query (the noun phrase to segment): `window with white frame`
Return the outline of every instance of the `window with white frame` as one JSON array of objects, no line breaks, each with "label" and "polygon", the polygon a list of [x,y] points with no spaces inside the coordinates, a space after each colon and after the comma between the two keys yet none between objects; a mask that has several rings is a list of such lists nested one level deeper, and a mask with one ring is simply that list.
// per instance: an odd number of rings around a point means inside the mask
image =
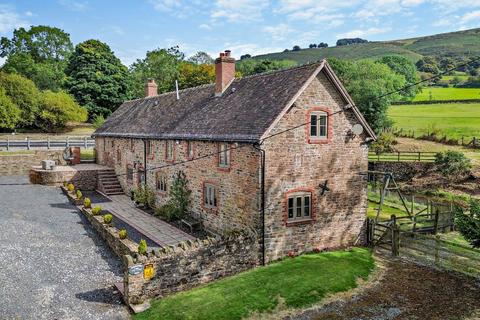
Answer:
[{"label": "window with white frame", "polygon": [[230,152],[228,143],[220,143],[219,148],[219,155],[218,159],[219,161],[218,165],[221,167],[225,168],[230,166]]},{"label": "window with white frame", "polygon": [[309,219],[311,218],[311,192],[297,192],[288,195],[288,202],[287,206],[288,214],[288,221],[293,221]]},{"label": "window with white frame", "polygon": [[327,138],[328,134],[328,114],[325,112],[319,111],[315,111],[317,112],[312,112],[310,115],[310,136],[314,138],[325,139]]},{"label": "window with white frame", "polygon": [[210,208],[217,208],[217,189],[214,185],[206,183],[205,185],[204,183],[204,203],[205,207]]},{"label": "window with white frame", "polygon": [[169,140],[167,141],[166,142],[166,160],[173,161],[174,159],[174,141]]},{"label": "window with white frame", "polygon": [[157,172],[156,177],[156,188],[158,191],[165,192],[167,191],[167,179],[166,175],[160,172]]},{"label": "window with white frame", "polygon": [[187,141],[186,150],[188,160],[189,159],[193,159],[194,157],[194,148],[193,141]]}]

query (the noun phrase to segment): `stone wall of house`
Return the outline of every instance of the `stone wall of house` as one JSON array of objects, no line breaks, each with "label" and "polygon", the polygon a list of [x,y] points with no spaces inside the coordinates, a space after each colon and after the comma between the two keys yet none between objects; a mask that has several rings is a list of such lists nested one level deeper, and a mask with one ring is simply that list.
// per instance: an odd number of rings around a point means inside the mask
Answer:
[{"label": "stone wall of house", "polygon": [[[267,261],[279,259],[290,253],[297,254],[315,249],[329,249],[348,246],[359,243],[366,215],[367,203],[367,186],[366,175],[360,175],[368,170],[368,148],[363,142],[366,136],[356,137],[349,136],[349,132],[353,125],[359,123],[352,110],[341,111],[346,103],[324,74],[320,73],[299,97],[290,109],[272,129],[269,135],[274,134],[310,121],[309,111],[323,111],[329,113],[328,138],[320,143],[309,141],[309,125],[280,134],[265,141],[263,145],[266,151],[266,249]],[[302,221],[292,222],[288,220],[287,207],[288,195],[299,191],[311,193],[312,206],[311,218]],[[321,186],[326,183],[330,190],[322,194]]]},{"label": "stone wall of house", "polygon": [[[176,292],[183,291],[202,284],[252,268],[258,265],[258,241],[254,232],[244,232],[226,236],[191,242],[184,242],[176,247],[169,247],[161,249],[148,256],[139,256],[135,258],[124,256],[124,263],[127,268],[124,274],[124,294],[127,302],[131,304],[139,304],[155,297],[163,297]],[[153,264],[154,277],[146,280],[142,272],[134,275],[129,272],[130,268],[136,265],[146,265]]]},{"label": "stone wall of house", "polygon": [[0,155],[0,176],[7,175],[24,175],[28,174],[32,166],[36,166],[41,165],[41,160],[54,160],[57,165],[64,165],[65,163],[62,155],[64,150],[37,150],[30,153],[16,153],[12,150],[11,154],[4,154]]},{"label": "stone wall of house", "polygon": [[62,186],[64,181],[74,184],[76,188],[85,191],[91,191],[97,189],[97,183],[98,169],[95,168],[89,169],[76,170],[75,167],[69,167],[68,169],[55,171],[56,170],[44,170],[39,166],[35,166],[30,169],[29,176],[30,183],[54,186]]},{"label": "stone wall of house", "polygon": [[[176,174],[180,169],[186,174],[192,194],[192,203],[190,209],[193,215],[201,219],[206,228],[217,233],[222,233],[226,231],[258,227],[260,218],[259,211],[259,173],[260,153],[250,145],[229,143],[231,164],[229,169],[220,168],[218,164],[218,152],[219,144],[215,142],[199,141],[193,141],[194,158],[201,158],[187,163],[187,141],[174,141],[174,161],[166,161],[166,140],[151,140],[151,154],[147,156],[147,184],[156,191],[157,207],[165,204],[168,199],[168,192],[174,180]],[[144,141],[139,139],[96,138],[97,162],[115,168],[120,183],[126,193],[135,188],[143,177],[143,171],[145,167],[144,150]],[[205,183],[214,185],[218,190],[217,195],[218,205],[216,209],[207,208],[203,205],[204,197],[203,192]],[[167,178],[167,192],[159,191],[156,185],[157,178],[163,175]],[[133,177],[127,177],[127,167],[131,167],[133,171]],[[186,162],[180,165],[172,165],[180,162]]]},{"label": "stone wall of house", "polygon": [[[369,169],[374,171],[387,172],[392,173],[396,181],[410,181],[413,177],[417,175],[428,171],[434,168],[434,163],[420,162],[402,162],[387,161],[383,162],[369,162]],[[382,177],[377,177],[377,179]]]}]

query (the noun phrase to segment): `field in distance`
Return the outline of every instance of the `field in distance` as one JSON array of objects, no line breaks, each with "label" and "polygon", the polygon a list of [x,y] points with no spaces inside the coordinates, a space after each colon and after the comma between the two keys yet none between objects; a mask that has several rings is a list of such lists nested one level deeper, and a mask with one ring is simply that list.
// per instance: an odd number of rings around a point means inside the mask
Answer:
[{"label": "field in distance", "polygon": [[395,105],[390,107],[388,111],[388,115],[394,122],[394,127],[406,131],[413,131],[416,137],[436,131],[439,137],[446,135],[448,139],[456,139],[460,140],[463,136],[465,142],[469,142],[473,137],[480,138],[480,103],[450,103],[448,104],[401,105]]},{"label": "field in distance", "polygon": [[439,87],[424,87],[420,93],[416,95],[413,101],[419,101],[442,100],[461,100],[480,99],[480,88],[459,88],[451,87],[447,88]]}]

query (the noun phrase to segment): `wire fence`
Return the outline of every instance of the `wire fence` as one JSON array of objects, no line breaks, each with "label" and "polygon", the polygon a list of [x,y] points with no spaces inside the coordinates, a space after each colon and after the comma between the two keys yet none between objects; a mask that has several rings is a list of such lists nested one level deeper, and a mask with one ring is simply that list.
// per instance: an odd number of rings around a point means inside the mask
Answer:
[{"label": "wire fence", "polygon": [[8,139],[0,140],[0,150],[10,151],[17,150],[45,150],[63,149],[67,147],[80,147],[86,149],[91,149],[95,147],[95,140],[90,137],[67,137],[63,139],[34,139],[26,138],[22,140]]}]

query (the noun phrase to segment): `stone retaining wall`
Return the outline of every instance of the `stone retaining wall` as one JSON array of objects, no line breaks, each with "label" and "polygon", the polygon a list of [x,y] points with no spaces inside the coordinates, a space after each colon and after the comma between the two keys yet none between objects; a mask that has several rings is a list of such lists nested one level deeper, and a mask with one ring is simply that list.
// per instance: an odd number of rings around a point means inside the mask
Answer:
[{"label": "stone retaining wall", "polygon": [[[133,257],[128,255],[123,258],[128,268],[125,272],[124,281],[124,294],[126,302],[131,305],[142,304],[155,297],[163,297],[176,292],[187,290],[191,288],[226,276],[230,276],[257,266],[259,262],[257,237],[252,233],[240,233],[234,235],[182,243],[176,247],[169,247],[161,249],[146,256]],[[152,279],[146,279],[144,273],[133,274],[129,271],[139,267],[143,271],[144,265],[153,264],[154,274]]]},{"label": "stone retaining wall", "polygon": [[78,188],[83,191],[91,191],[97,189],[97,183],[98,169],[94,168],[90,170],[75,170],[73,166],[70,170],[42,170],[41,167],[32,167],[29,173],[29,178],[31,183],[35,184],[39,184],[55,186],[59,186],[63,185],[63,182],[66,181],[74,184],[76,188]]},{"label": "stone retaining wall", "polygon": [[416,174],[428,171],[434,167],[434,163],[420,162],[399,162],[387,161],[383,162],[369,162],[369,170],[385,172],[392,172],[396,181],[408,181],[412,179]]},{"label": "stone retaining wall", "polygon": [[54,160],[57,165],[66,165],[62,155],[64,150],[37,150],[32,152],[34,153],[22,154],[16,153],[12,151],[12,154],[0,155],[0,176],[11,175],[24,175],[28,174],[31,167],[40,165],[42,160]]}]

